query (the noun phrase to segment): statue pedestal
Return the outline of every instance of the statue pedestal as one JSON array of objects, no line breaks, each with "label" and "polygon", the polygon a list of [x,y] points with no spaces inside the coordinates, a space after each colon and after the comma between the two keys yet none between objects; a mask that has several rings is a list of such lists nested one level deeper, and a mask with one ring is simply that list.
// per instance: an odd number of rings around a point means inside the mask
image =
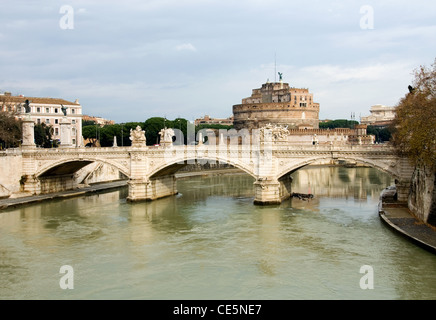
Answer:
[{"label": "statue pedestal", "polygon": [[172,140],[171,142],[167,141],[162,141],[160,144],[160,146],[167,148],[165,147],[171,147],[173,144]]},{"label": "statue pedestal", "polygon": [[32,148],[36,147],[34,139],[34,121],[30,119],[30,115],[26,116],[28,117],[23,117],[22,120],[22,135],[23,139],[22,143],[22,147],[28,148]]},{"label": "statue pedestal", "polygon": [[60,124],[60,147],[63,148],[71,148],[72,146],[71,133],[71,122],[64,116],[61,121]]},{"label": "statue pedestal", "polygon": [[146,140],[142,140],[138,141],[132,141],[131,147],[132,146],[134,148],[145,148],[146,146]]}]

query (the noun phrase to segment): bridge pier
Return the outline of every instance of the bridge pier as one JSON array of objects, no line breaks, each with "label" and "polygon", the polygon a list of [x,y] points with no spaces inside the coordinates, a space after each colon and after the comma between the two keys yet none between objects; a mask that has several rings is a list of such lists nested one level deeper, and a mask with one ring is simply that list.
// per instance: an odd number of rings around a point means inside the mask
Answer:
[{"label": "bridge pier", "polygon": [[141,201],[145,200],[149,201],[154,200],[165,197],[174,195],[178,193],[175,175],[171,173],[171,175],[160,176],[147,179],[130,179],[128,183],[128,188],[129,192],[128,195],[127,200],[132,202],[135,201]]},{"label": "bridge pier", "polygon": [[288,174],[286,175],[285,175],[278,180],[279,184],[279,194],[281,201],[283,201],[289,198],[290,198],[292,190],[291,186],[292,184],[292,177]]},{"label": "bridge pier", "polygon": [[405,158],[400,158],[398,161],[398,167],[400,175],[399,175],[398,179],[395,179],[395,182],[397,194],[397,201],[404,202],[408,202],[408,199],[411,187],[412,178],[414,170],[414,166],[411,165],[409,159]]},{"label": "bridge pier", "polygon": [[74,179],[72,174],[67,174],[63,175],[58,175],[43,177],[39,177],[39,189],[41,194],[60,192],[74,189],[78,187],[77,183]]},{"label": "bridge pier", "polygon": [[290,197],[292,180],[290,176],[286,176],[279,179],[280,180],[272,179],[267,177],[263,178],[259,178],[254,184],[255,194],[254,205],[270,205],[279,204]]},{"label": "bridge pier", "polygon": [[407,202],[408,200],[411,184],[409,180],[408,182],[400,181],[396,180],[395,183],[396,185],[397,201],[402,202]]},{"label": "bridge pier", "polygon": [[39,179],[38,179],[32,175],[24,175],[21,177],[20,184],[21,189],[23,192],[27,192],[33,195],[37,195],[41,193],[41,187]]}]

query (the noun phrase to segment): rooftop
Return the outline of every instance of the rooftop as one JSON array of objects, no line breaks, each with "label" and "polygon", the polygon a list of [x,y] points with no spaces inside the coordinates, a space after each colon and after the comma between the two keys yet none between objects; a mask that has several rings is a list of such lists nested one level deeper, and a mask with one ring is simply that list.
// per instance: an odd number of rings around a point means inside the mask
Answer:
[{"label": "rooftop", "polygon": [[30,101],[30,103],[37,104],[54,104],[61,105],[59,104],[68,105],[75,105],[79,106],[80,105],[77,100],[74,102],[68,101],[64,99],[57,98],[39,97],[14,96],[6,94],[0,94],[0,101],[1,103],[8,102],[20,103],[24,103],[26,99]]}]

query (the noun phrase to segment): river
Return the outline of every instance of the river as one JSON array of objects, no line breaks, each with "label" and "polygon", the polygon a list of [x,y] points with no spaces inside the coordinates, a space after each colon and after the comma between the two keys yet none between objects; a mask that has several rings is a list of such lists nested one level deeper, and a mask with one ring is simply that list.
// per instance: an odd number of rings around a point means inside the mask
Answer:
[{"label": "river", "polygon": [[[56,200],[0,211],[0,299],[145,299],[149,300],[190,299],[270,299],[281,300],[306,299],[436,299],[436,255],[429,253],[395,233],[381,222],[377,210],[380,192],[393,183],[390,176],[373,168],[307,167],[293,173],[293,192],[314,193],[314,198],[308,201],[292,198],[276,206],[253,206],[253,178],[244,174],[188,177],[178,180],[178,195],[150,202],[126,203],[127,188],[69,199]],[[361,287],[362,281],[370,275],[373,289]],[[371,274],[361,270],[362,265],[371,268]],[[65,265],[71,267],[68,272],[59,270]],[[61,286],[70,284],[70,289]]]}]

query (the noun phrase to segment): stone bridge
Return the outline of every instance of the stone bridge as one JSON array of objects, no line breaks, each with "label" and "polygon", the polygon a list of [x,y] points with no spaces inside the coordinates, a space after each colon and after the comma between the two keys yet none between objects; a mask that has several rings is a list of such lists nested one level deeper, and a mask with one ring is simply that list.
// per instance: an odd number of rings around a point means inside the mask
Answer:
[{"label": "stone bridge", "polygon": [[229,143],[228,139],[221,138],[217,143],[190,145],[175,145],[171,142],[158,146],[146,146],[144,132],[137,128],[136,137],[131,133],[132,147],[80,148],[65,147],[50,149],[36,148],[31,140],[25,140],[21,149],[22,173],[20,182],[22,190],[34,194],[65,190],[75,188],[73,176],[80,169],[93,162],[104,163],[114,167],[128,177],[128,201],[151,200],[176,194],[177,190],[175,173],[184,166],[193,163],[227,163],[246,172],[254,178],[254,204],[278,204],[290,196],[292,179],[290,174],[300,168],[313,163],[329,163],[342,161],[359,163],[374,167],[390,174],[396,181],[398,200],[407,201],[413,169],[406,158],[399,158],[391,146],[374,144],[364,145],[295,145],[287,143],[286,136],[269,135],[249,136],[249,143]]}]

